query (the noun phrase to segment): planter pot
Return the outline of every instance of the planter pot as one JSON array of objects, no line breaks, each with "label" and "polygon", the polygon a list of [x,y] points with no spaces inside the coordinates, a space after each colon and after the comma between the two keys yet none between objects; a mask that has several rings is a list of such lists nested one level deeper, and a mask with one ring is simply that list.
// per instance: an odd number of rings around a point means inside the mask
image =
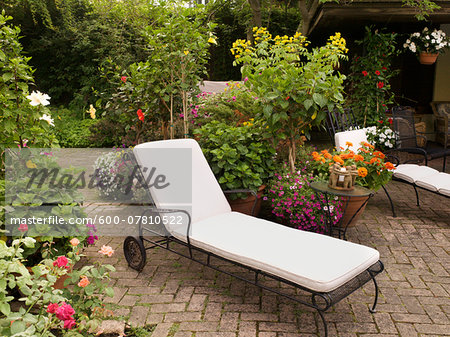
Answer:
[{"label": "planter pot", "polygon": [[[366,202],[369,197],[351,197],[345,210],[345,212],[338,226],[345,227],[357,210]],[[348,227],[354,227],[357,223],[357,222],[364,211],[366,206],[366,203],[357,213],[349,224]],[[343,205],[344,208],[348,200],[344,196],[342,199]]]},{"label": "planter pot", "polygon": [[[231,200],[227,194],[227,197],[228,201],[231,207],[232,211],[238,212],[249,215],[252,215],[252,208],[254,204],[255,200],[254,196],[250,194],[249,193],[247,197],[246,198],[242,199]],[[262,199],[261,199],[265,185],[263,185],[258,189],[257,193],[257,197],[258,199],[256,203],[255,210],[253,215],[256,216],[260,213]]]},{"label": "planter pot", "polygon": [[[67,288],[64,285],[65,280],[66,280],[71,276],[69,275],[72,271],[72,268],[70,268],[68,272],[70,273],[63,275],[62,275],[58,277],[56,281],[53,285],[53,289],[57,289],[61,290]],[[28,271],[31,273],[33,273],[31,267],[27,267]]]},{"label": "planter pot", "polygon": [[434,54],[430,53],[422,52],[419,55],[419,62],[422,64],[427,65],[431,65],[435,63],[439,54],[438,53]]}]

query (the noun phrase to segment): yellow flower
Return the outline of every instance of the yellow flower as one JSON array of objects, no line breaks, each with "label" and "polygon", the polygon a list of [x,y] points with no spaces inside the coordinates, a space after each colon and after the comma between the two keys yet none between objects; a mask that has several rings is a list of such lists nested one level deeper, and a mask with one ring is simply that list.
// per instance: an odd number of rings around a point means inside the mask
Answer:
[{"label": "yellow flower", "polygon": [[214,37],[211,36],[210,38],[209,36],[208,43],[216,44],[217,46],[217,43]]},{"label": "yellow flower", "polygon": [[35,164],[30,160],[29,159],[26,163],[27,168],[37,168],[36,164]]},{"label": "yellow flower", "polygon": [[184,53],[186,56],[190,53],[189,52],[188,50],[185,50]]},{"label": "yellow flower", "polygon": [[96,117],[95,112],[96,114],[96,109],[94,108],[92,104],[91,103],[89,111],[91,119],[95,119]]}]

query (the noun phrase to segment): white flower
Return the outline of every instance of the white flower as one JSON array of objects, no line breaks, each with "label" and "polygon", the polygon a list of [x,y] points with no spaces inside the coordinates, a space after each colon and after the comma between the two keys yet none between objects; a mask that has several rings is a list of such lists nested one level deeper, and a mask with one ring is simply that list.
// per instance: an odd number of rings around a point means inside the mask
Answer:
[{"label": "white flower", "polygon": [[50,98],[51,97],[38,91],[34,91],[29,95],[25,97],[30,100],[30,105],[35,106],[41,104],[44,106],[48,105],[51,103],[49,102]]},{"label": "white flower", "polygon": [[54,126],[54,120],[51,118],[52,117],[46,114],[43,115],[43,116],[38,119],[42,120],[47,121],[49,125]]}]

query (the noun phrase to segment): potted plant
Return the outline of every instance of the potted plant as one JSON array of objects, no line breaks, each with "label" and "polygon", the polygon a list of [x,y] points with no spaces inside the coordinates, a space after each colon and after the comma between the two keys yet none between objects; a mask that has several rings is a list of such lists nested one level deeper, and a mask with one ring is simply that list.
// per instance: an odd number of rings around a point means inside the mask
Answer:
[{"label": "potted plant", "polygon": [[366,129],[367,139],[369,143],[374,145],[378,149],[382,151],[386,151],[391,150],[395,147],[396,141],[396,135],[394,131],[390,127],[393,122],[392,118],[389,118],[385,120],[379,120],[377,125],[364,128]]},{"label": "potted plant", "polygon": [[[194,131],[205,156],[223,190],[248,189],[254,191],[260,191],[260,197],[262,193],[261,189],[267,182],[273,173],[275,151],[272,145],[269,136],[263,123],[258,121],[250,120],[236,126],[228,124],[224,122],[213,120]],[[229,196],[231,201],[238,199],[246,199],[250,209],[245,212],[250,215],[253,203],[244,192]]]},{"label": "potted plant", "polygon": [[[381,151],[375,150],[374,146],[368,143],[362,143],[356,154],[348,148],[354,145],[347,141],[347,149],[341,148],[331,152],[324,150],[320,152],[312,152],[312,166],[318,180],[328,181],[330,177],[330,167],[338,163],[342,167],[355,167],[358,175],[354,184],[376,191],[391,180],[392,176],[392,172],[395,168],[393,164],[389,162],[385,162],[385,156]],[[355,197],[350,198],[346,213],[343,218],[343,223],[348,223],[351,217],[367,199],[367,197]],[[349,226],[354,226],[365,207],[362,207]]]},{"label": "potted plant", "polygon": [[416,32],[411,34],[403,46],[410,51],[419,55],[419,60],[421,64],[430,65],[435,63],[437,58],[439,54],[444,52],[446,48],[450,48],[450,40],[442,30],[434,29],[432,32],[429,28],[425,27],[421,32]]}]

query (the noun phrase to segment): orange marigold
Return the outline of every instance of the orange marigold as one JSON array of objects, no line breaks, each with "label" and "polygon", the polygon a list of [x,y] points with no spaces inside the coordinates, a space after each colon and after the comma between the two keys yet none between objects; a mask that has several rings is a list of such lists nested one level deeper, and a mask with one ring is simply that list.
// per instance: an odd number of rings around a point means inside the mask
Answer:
[{"label": "orange marigold", "polygon": [[358,155],[358,154],[354,156],[355,163],[356,162],[363,161],[364,159],[364,157],[360,155]]},{"label": "orange marigold", "polygon": [[385,157],[385,156],[382,152],[378,151],[375,151],[374,153],[373,151],[373,155],[379,158],[384,159]]},{"label": "orange marigold", "polygon": [[368,172],[366,168],[362,167],[358,168],[358,174],[359,176],[364,178],[365,177],[367,176]]},{"label": "orange marigold", "polygon": [[328,153],[324,153],[324,157],[327,159],[331,159],[332,157],[332,155],[331,154],[327,152]]},{"label": "orange marigold", "polygon": [[344,163],[344,162],[340,156],[336,155],[334,157],[333,155],[333,160],[336,162],[341,164],[342,166]]},{"label": "orange marigold", "polygon": [[350,147],[354,146],[352,145],[354,144],[348,141],[346,142],[346,146]]},{"label": "orange marigold", "polygon": [[370,160],[370,164],[376,163],[374,164],[379,165],[381,161],[380,158],[374,157]]},{"label": "orange marigold", "polygon": [[394,170],[395,168],[395,166],[390,162],[386,162],[384,166],[385,166],[386,169],[390,170]]}]

